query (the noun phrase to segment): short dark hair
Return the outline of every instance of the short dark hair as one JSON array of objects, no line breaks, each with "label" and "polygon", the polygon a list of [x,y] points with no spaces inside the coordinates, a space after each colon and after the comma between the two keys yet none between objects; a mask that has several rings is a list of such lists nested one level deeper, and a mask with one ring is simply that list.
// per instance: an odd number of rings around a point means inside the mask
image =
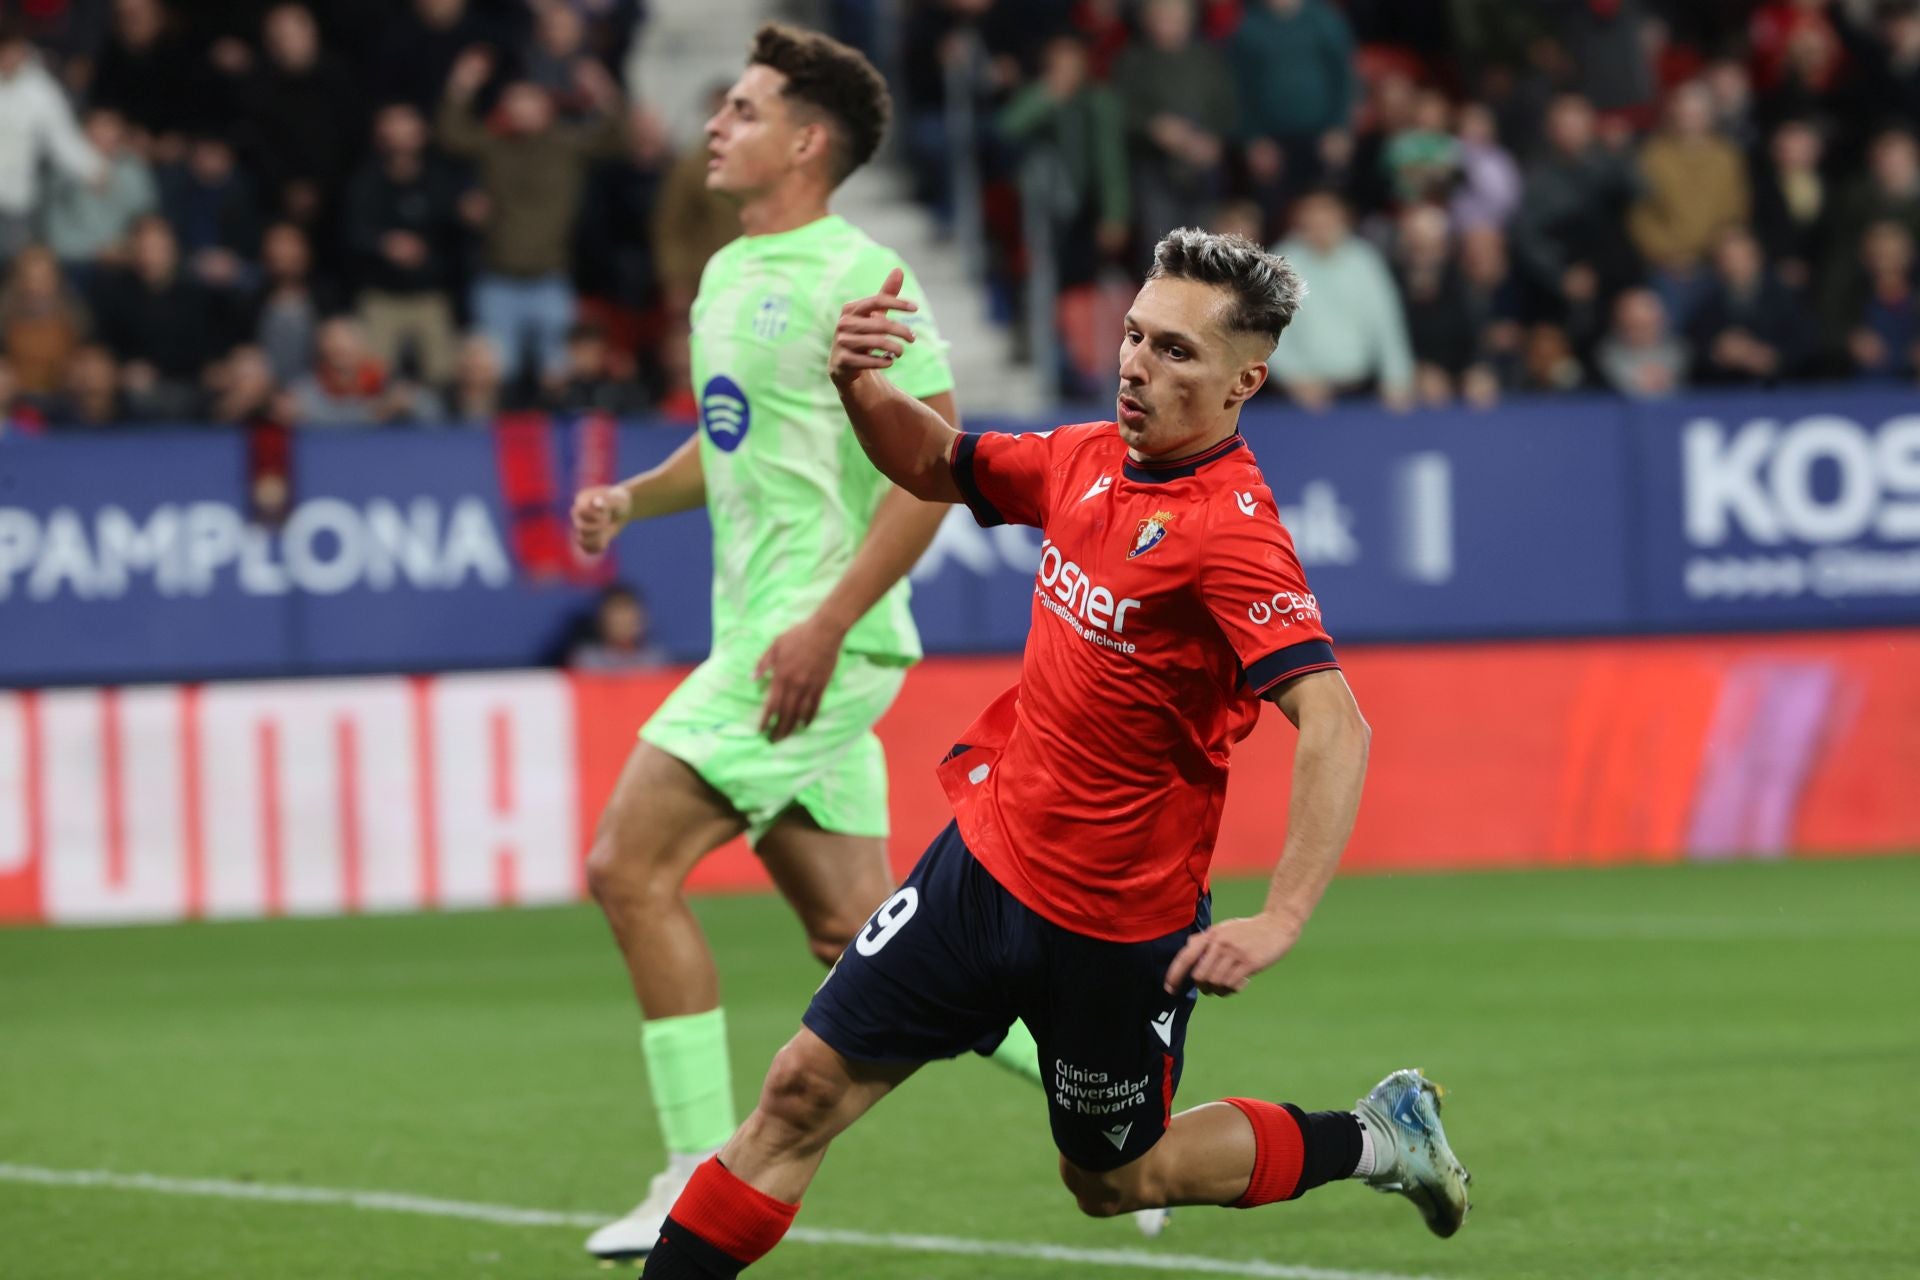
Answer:
[{"label": "short dark hair", "polygon": [[891,116],[891,100],[883,78],[862,53],[828,36],[783,23],[764,23],[756,32],[748,64],[765,65],[787,77],[783,95],[827,116],[833,136],[832,179],[836,185],[874,156]]},{"label": "short dark hair", "polygon": [[1190,226],[1170,231],[1156,246],[1148,280],[1167,278],[1189,280],[1226,289],[1234,296],[1234,305],[1225,318],[1230,331],[1260,335],[1275,346],[1306,295],[1306,285],[1290,262],[1240,235],[1210,233]]}]

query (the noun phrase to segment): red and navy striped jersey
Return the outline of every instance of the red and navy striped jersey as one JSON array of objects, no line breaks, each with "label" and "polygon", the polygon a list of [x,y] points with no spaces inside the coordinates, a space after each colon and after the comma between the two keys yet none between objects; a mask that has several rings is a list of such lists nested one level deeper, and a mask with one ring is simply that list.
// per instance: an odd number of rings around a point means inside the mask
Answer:
[{"label": "red and navy striped jersey", "polygon": [[1113,422],[1066,426],[1046,433],[962,435],[951,453],[952,472],[978,523],[1036,525],[1044,535],[1020,683],[986,708],[939,770],[968,847],[1007,890],[1038,914],[1077,933],[1120,941],[1148,940],[1189,924],[1207,877],[1224,801],[1230,748],[1252,730],[1263,697],[1293,677],[1338,666],[1328,635],[1264,476],[1238,433],[1198,455],[1167,463],[1134,463]]}]

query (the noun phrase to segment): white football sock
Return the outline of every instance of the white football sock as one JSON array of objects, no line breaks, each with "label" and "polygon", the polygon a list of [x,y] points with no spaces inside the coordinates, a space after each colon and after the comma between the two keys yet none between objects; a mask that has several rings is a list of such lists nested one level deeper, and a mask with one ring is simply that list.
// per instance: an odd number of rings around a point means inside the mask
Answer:
[{"label": "white football sock", "polygon": [[1365,1178],[1370,1176],[1376,1171],[1376,1144],[1374,1136],[1364,1119],[1356,1116],[1361,1131],[1362,1147],[1358,1163],[1351,1177],[1356,1178]]}]

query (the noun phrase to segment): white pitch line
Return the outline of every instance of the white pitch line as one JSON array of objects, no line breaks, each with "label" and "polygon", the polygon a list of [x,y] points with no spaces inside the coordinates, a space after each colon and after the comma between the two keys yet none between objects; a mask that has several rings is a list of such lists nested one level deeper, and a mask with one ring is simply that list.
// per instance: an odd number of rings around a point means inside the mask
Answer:
[{"label": "white pitch line", "polygon": [[[56,1187],[120,1190],[205,1198],[330,1206],[468,1220],[514,1227],[598,1227],[613,1215],[536,1209],[444,1199],[397,1192],[234,1181],[80,1169],[60,1169],[0,1162],[0,1182]],[[1206,1274],[1269,1280],[1432,1280],[1428,1277],[1153,1252],[1137,1249],[1082,1249],[1038,1243],[992,1241],[932,1235],[883,1233],[796,1227],[786,1238],[800,1243],[971,1257],[995,1257],[1186,1274]]]}]

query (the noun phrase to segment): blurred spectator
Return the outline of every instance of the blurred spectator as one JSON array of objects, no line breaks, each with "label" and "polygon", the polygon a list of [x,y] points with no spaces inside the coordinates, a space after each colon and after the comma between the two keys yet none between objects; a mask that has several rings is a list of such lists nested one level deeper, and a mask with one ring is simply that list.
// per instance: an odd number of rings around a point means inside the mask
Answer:
[{"label": "blurred spectator", "polygon": [[590,56],[586,46],[587,27],[582,13],[566,0],[529,0],[534,13],[533,29],[521,52],[521,78],[549,93],[561,118],[572,120],[593,116],[596,108],[592,100],[578,93],[578,63]]},{"label": "blurred spectator", "polygon": [[[991,102],[1012,90],[1022,80],[1022,54],[1063,29],[1036,6],[981,0],[928,0],[908,6],[903,41],[901,100],[902,138],[918,196],[944,227],[953,220],[952,141],[949,136],[949,91],[961,94],[975,117],[988,116]],[[982,148],[988,168],[994,158],[990,148]]]},{"label": "blurred spectator", "polygon": [[149,164],[127,147],[124,123],[112,109],[95,108],[86,113],[85,132],[89,143],[105,165],[105,174],[84,178],[63,172],[55,175],[50,185],[44,221],[46,240],[63,263],[75,266],[117,265],[124,259],[126,237],[136,219],[159,208],[158,188]]},{"label": "blurred spectator", "polygon": [[212,396],[208,411],[213,421],[225,424],[244,425],[276,418],[280,393],[270,364],[264,351],[254,344],[236,347],[217,367],[210,378]]},{"label": "blurred spectator", "polygon": [[1519,206],[1522,188],[1521,172],[1512,155],[1499,143],[1493,111],[1481,103],[1465,103],[1457,112],[1456,135],[1458,140],[1460,184],[1452,196],[1450,207],[1454,226],[1463,232],[1480,227],[1505,228]]},{"label": "blurred spectator", "polygon": [[[1478,355],[1474,317],[1465,282],[1454,256],[1446,213],[1430,205],[1412,205],[1399,218],[1395,249],[1395,276],[1404,299],[1407,329],[1415,365],[1415,383],[1418,400],[1425,405],[1447,405],[1460,395],[1469,370],[1476,364]],[[1475,385],[1484,395],[1490,379],[1476,376]]]},{"label": "blurred spectator", "polygon": [[476,324],[494,340],[508,381],[517,380],[526,366],[526,344],[530,339],[540,375],[551,382],[563,375],[565,335],[574,318],[575,296],[568,275],[568,246],[588,166],[596,157],[616,155],[623,145],[619,90],[604,69],[589,60],[577,65],[579,85],[602,113],[594,125],[576,126],[558,123],[550,96],[529,82],[509,84],[501,97],[501,129],[494,133],[474,117],[473,98],[492,70],[489,56],[473,51],[455,65],[440,112],[437,136],[449,152],[474,159],[488,204],[483,273],[474,284],[472,308]]},{"label": "blurred spectator", "polygon": [[1362,215],[1386,211],[1399,203],[1386,153],[1393,139],[1417,129],[1422,90],[1414,79],[1403,67],[1391,66],[1368,80],[1366,101],[1359,115],[1363,125],[1357,132],[1347,129],[1332,130],[1322,137],[1317,158],[1319,178],[1318,185],[1341,191]]},{"label": "blurred spectator", "polygon": [[1746,64],[1731,58],[1723,58],[1708,65],[1700,77],[1710,99],[1714,131],[1729,140],[1744,154],[1752,152],[1760,141],[1760,122],[1755,118],[1751,74]]},{"label": "blurred spectator", "polygon": [[1637,400],[1669,397],[1684,388],[1689,356],[1686,344],[1671,333],[1666,309],[1656,291],[1640,287],[1624,290],[1615,300],[1612,327],[1598,346],[1596,365],[1604,381],[1620,394]]},{"label": "blurred spectator", "polygon": [[93,309],[105,343],[122,364],[121,383],[134,415],[144,418],[187,418],[196,414],[200,374],[226,347],[231,324],[219,303],[202,285],[182,274],[177,241],[168,223],[156,214],[138,220],[130,237],[129,267],[108,272],[98,281],[98,301]]},{"label": "blurred spectator", "polygon": [[1603,113],[1633,112],[1648,108],[1656,94],[1655,68],[1650,54],[1647,28],[1651,11],[1645,0],[1545,0],[1540,7],[1548,11],[1554,31],[1577,77],[1571,87]]},{"label": "blurred spectator", "polygon": [[44,68],[16,18],[0,14],[0,120],[6,123],[0,130],[0,267],[11,260],[31,238],[32,220],[41,202],[40,163],[44,152],[63,173],[94,183],[105,177],[105,162],[86,140],[57,81]]},{"label": "blurred spectator", "polygon": [[294,423],[299,426],[363,426],[439,418],[439,405],[415,386],[389,378],[386,370],[369,349],[358,322],[343,315],[323,321],[316,338],[312,370],[289,387],[294,403]]},{"label": "blurred spectator", "polygon": [[159,171],[160,201],[170,224],[175,228],[191,274],[206,286],[223,289],[239,287],[260,246],[260,219],[251,179],[239,169],[233,145],[217,134],[202,134],[186,141],[184,159]]},{"label": "blurred spectator", "polygon": [[1749,24],[1749,40],[1756,83],[1762,90],[1775,95],[1790,93],[1816,96],[1825,94],[1840,73],[1844,51],[1828,11],[1828,0],[1770,0],[1759,7]]},{"label": "blurred spectator", "polygon": [[613,585],[603,592],[596,606],[590,633],[571,648],[566,658],[566,666],[576,669],[606,671],[655,669],[672,664],[670,655],[652,639],[649,612],[643,599],[635,589],[624,585]]},{"label": "blurred spectator", "polygon": [[1220,52],[1194,38],[1194,0],[1148,0],[1141,12],[1142,40],[1120,53],[1111,75],[1126,115],[1140,243],[1151,245],[1170,228],[1200,225],[1224,188],[1225,145],[1237,127],[1237,109],[1230,70]]},{"label": "blurred spectator", "polygon": [[1856,377],[1878,381],[1910,380],[1920,368],[1920,303],[1915,292],[1915,237],[1907,224],[1891,220],[1873,223],[1863,234],[1860,250],[1860,270],[1847,295],[1847,308],[1842,317],[1850,372]]},{"label": "blurred spectator", "polygon": [[1691,344],[1695,356],[1694,379],[1707,384],[1770,385],[1798,374],[1807,357],[1810,336],[1803,305],[1797,295],[1780,282],[1768,268],[1759,242],[1751,231],[1738,227],[1723,231],[1713,253],[1714,279],[1691,324]]},{"label": "blurred spectator", "polygon": [[1217,210],[1205,225],[1213,234],[1236,235],[1260,243],[1266,239],[1264,211],[1257,202],[1249,199],[1229,201]]},{"label": "blurred spectator", "polygon": [[651,308],[657,303],[653,249],[652,222],[670,153],[668,131],[660,115],[644,104],[634,103],[627,108],[623,147],[596,160],[589,169],[569,248],[575,289],[629,313]]},{"label": "blurred spectator", "polygon": [[310,371],[318,331],[324,319],[339,310],[341,301],[331,286],[315,277],[311,247],[307,235],[294,223],[282,222],[269,227],[263,238],[260,290],[254,300],[247,332],[252,342],[263,348],[276,381],[285,386]]},{"label": "blurred spectator", "polygon": [[269,207],[309,228],[322,216],[326,199],[347,173],[364,131],[359,95],[347,71],[322,50],[319,30],[309,9],[298,3],[279,3],[268,10],[261,30],[265,59],[241,84],[240,102],[253,137],[255,168],[264,176]]},{"label": "blurred spectator", "polygon": [[552,408],[567,412],[602,412],[618,417],[640,414],[648,407],[647,399],[635,381],[631,358],[619,356],[612,348],[605,328],[592,324],[577,324],[568,332],[566,349],[567,363],[564,381],[550,402]]},{"label": "blurred spectator", "polygon": [[428,117],[438,108],[456,61],[467,51],[498,43],[501,35],[493,24],[471,10],[467,0],[410,0],[404,8],[397,6],[373,59],[371,91],[375,102],[407,102]]},{"label": "blurred spectator", "polygon": [[1514,251],[1531,284],[1543,299],[1570,312],[1591,311],[1601,298],[1634,277],[1635,263],[1623,229],[1623,214],[1637,191],[1633,172],[1622,155],[1597,141],[1593,108],[1583,97],[1569,94],[1555,100],[1548,117],[1549,152],[1530,168],[1512,231]]},{"label": "blurred spectator", "polygon": [[87,337],[90,326],[89,313],[76,292],[63,281],[56,256],[45,246],[33,245],[18,253],[0,291],[0,349],[10,360],[19,392],[42,397],[56,392],[64,383],[72,357]]},{"label": "blurred spectator", "polygon": [[[1090,66],[1095,77],[1104,81],[1114,78],[1116,61],[1132,42],[1127,10],[1133,7],[1122,0],[1078,0],[1069,7],[1071,28],[1080,35],[1088,47]],[[1139,7],[1139,18],[1143,33],[1152,38],[1150,29],[1153,21],[1149,4]],[[1190,13],[1196,0],[1189,0]]]},{"label": "blurred spectator", "polygon": [[1519,386],[1523,348],[1524,297],[1521,285],[1512,273],[1505,234],[1496,226],[1468,226],[1459,232],[1459,259],[1475,342],[1475,364],[1468,369],[1463,390],[1475,404],[1487,404],[1497,388]]},{"label": "blurred spectator", "polygon": [[1900,222],[1913,236],[1920,239],[1920,146],[1911,130],[1892,127],[1875,136],[1868,154],[1868,172],[1839,200],[1831,232],[1830,279],[1849,276],[1867,228],[1878,221]]},{"label": "blurred spectator", "polygon": [[1713,103],[1705,87],[1696,82],[1680,86],[1669,98],[1666,128],[1643,145],[1639,158],[1642,196],[1629,213],[1628,225],[1636,247],[1653,271],[1655,285],[1676,323],[1684,326],[1705,285],[1700,268],[1716,237],[1729,226],[1746,224],[1751,206],[1745,160],[1733,144],[1713,132]]},{"label": "blurred spectator", "polygon": [[206,68],[162,0],[113,0],[110,36],[96,63],[92,80],[92,105],[116,110],[138,135],[136,146],[158,164],[176,159],[183,135],[208,123],[212,116]]},{"label": "blurred spectator", "polygon": [[1275,379],[1291,398],[1310,410],[1322,409],[1337,397],[1375,391],[1389,408],[1400,411],[1413,405],[1414,367],[1402,306],[1389,270],[1374,247],[1352,234],[1348,208],[1337,194],[1319,189],[1300,197],[1294,209],[1293,234],[1274,249],[1292,263],[1308,287],[1313,305],[1303,307],[1269,362]]},{"label": "blurred spectator", "polygon": [[1461,145],[1448,128],[1452,110],[1445,95],[1436,89],[1421,89],[1415,98],[1412,118],[1407,127],[1394,133],[1387,141],[1381,158],[1395,199],[1402,203],[1425,201],[1445,202],[1458,181],[1461,161]]},{"label": "blurred spectator", "polygon": [[129,415],[121,394],[119,367],[111,351],[103,345],[92,344],[79,348],[68,363],[63,387],[49,401],[47,414],[50,424],[59,427],[104,427],[126,421]]},{"label": "blurred spectator", "polygon": [[106,40],[109,18],[108,5],[98,0],[28,0],[22,3],[0,6],[8,13],[17,14],[26,37],[41,51],[66,87],[78,99],[88,99],[94,61]]},{"label": "blurred spectator", "polygon": [[1838,14],[1841,36],[1856,67],[1850,77],[1859,112],[1877,118],[1893,113],[1911,127],[1920,127],[1920,3],[1915,0],[1880,0],[1875,6],[1875,21],[1870,29],[1852,24],[1844,12]]},{"label": "blurred spectator", "polygon": [[1470,80],[1481,81],[1491,72],[1504,74],[1524,62],[1535,43],[1549,36],[1548,13],[1533,5],[1515,5],[1509,0],[1448,0],[1447,7],[1452,29],[1454,47]]},{"label": "blurred spectator", "polygon": [[1349,129],[1359,95],[1353,36],[1344,14],[1326,0],[1249,0],[1244,18],[1226,48],[1234,73],[1249,175],[1258,188],[1277,190],[1282,181],[1295,190],[1320,176],[1324,139]]},{"label": "blurred spectator", "polygon": [[1522,390],[1539,393],[1574,392],[1586,386],[1586,375],[1566,330],[1559,325],[1548,321],[1535,322],[1527,331],[1522,348],[1520,386]]},{"label": "blurred spectator", "polygon": [[0,354],[0,440],[4,440],[10,433],[37,434],[42,420],[37,408],[21,393],[12,365],[4,356]]},{"label": "blurred spectator", "polygon": [[456,275],[456,256],[464,235],[457,209],[462,186],[458,177],[429,153],[427,123],[411,104],[395,103],[382,108],[375,120],[375,151],[348,187],[343,214],[344,236],[358,289],[358,307],[373,353],[391,369],[409,367],[430,384],[447,380],[454,368],[457,333],[452,298]]},{"label": "blurred spectator", "polygon": [[[655,265],[668,316],[683,319],[697,291],[700,275],[711,255],[740,234],[738,201],[708,188],[707,173],[711,156],[703,138],[700,144],[686,147],[671,162],[657,203],[652,226]],[[721,84],[707,94],[707,115],[712,116],[722,108],[729,87]]]},{"label": "blurred spectator", "polygon": [[1755,226],[1768,256],[1773,259],[1781,279],[1790,287],[1804,290],[1812,283],[1814,267],[1822,262],[1834,210],[1828,183],[1822,172],[1824,144],[1821,133],[1810,121],[1789,120],[1779,124],[1772,136],[1765,161],[1756,166],[1754,201]]},{"label": "blurred spectator", "polygon": [[1069,287],[1093,281],[1103,260],[1121,253],[1128,238],[1128,173],[1122,109],[1114,94],[1089,78],[1086,48],[1077,36],[1062,36],[1047,44],[1040,75],[1015,95],[998,117],[998,126],[1008,138],[1024,147],[1054,178],[1050,194],[1055,234],[1053,247],[1061,285]]},{"label": "blurred spectator", "polygon": [[480,425],[490,423],[503,409],[503,382],[499,357],[492,340],[483,334],[471,334],[461,341],[454,380],[449,392],[448,416],[455,422]]}]

